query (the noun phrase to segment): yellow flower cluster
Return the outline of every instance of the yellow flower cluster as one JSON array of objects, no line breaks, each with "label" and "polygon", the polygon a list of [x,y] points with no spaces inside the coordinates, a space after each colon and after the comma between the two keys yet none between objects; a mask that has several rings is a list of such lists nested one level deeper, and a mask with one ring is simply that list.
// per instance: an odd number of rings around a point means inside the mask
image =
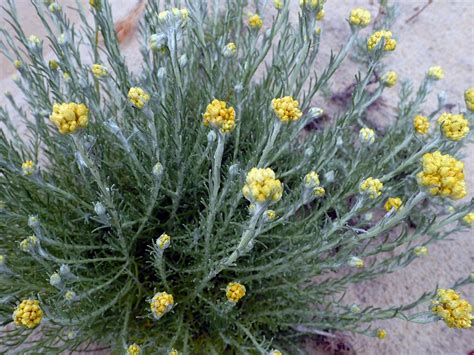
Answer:
[{"label": "yellow flower cluster", "polygon": [[359,187],[361,192],[366,193],[373,199],[381,195],[381,192],[383,188],[383,184],[379,179],[375,179],[371,177],[369,177],[361,183]]},{"label": "yellow flower cluster", "polygon": [[309,188],[313,188],[319,186],[320,184],[319,175],[314,171],[312,171],[305,175],[304,182],[305,186]]},{"label": "yellow flower cluster", "polygon": [[438,124],[441,125],[442,131],[445,137],[449,139],[454,141],[458,141],[465,137],[470,131],[469,127],[469,123],[467,119],[465,119],[463,114],[459,114],[443,113],[437,120]]},{"label": "yellow flower cluster", "polygon": [[237,282],[231,282],[227,285],[226,290],[226,296],[229,302],[236,303],[242,298],[246,295],[246,290],[245,286]]},{"label": "yellow flower cluster", "polygon": [[369,24],[371,20],[371,16],[370,12],[364,9],[360,8],[356,8],[351,11],[349,18],[349,23],[352,25],[356,26],[365,27]]},{"label": "yellow flower cluster", "polygon": [[429,192],[433,195],[439,195],[452,198],[453,199],[462,199],[467,193],[464,178],[464,164],[448,154],[444,155],[439,151],[432,153],[427,153],[423,156],[422,161],[423,171],[417,174],[418,181],[421,186],[429,188]]},{"label": "yellow flower cluster", "polygon": [[167,293],[168,292],[160,292],[156,294],[155,294],[150,303],[150,308],[152,313],[156,319],[160,319],[161,317],[172,309],[174,304],[174,300],[172,295]]},{"label": "yellow flower cluster", "polygon": [[23,175],[28,176],[32,175],[34,171],[34,165],[33,161],[29,160],[28,160],[22,163],[22,169]]},{"label": "yellow flower cluster", "polygon": [[469,225],[472,225],[474,222],[474,212],[470,212],[472,213],[469,213],[463,217],[463,222]]},{"label": "yellow flower cluster", "polygon": [[59,68],[59,64],[58,61],[54,60],[49,60],[48,64],[50,69],[52,70],[56,70]]},{"label": "yellow flower cluster", "polygon": [[271,351],[269,355],[282,355],[282,352],[276,349],[275,349]]},{"label": "yellow flower cluster", "polygon": [[141,354],[141,347],[135,343],[129,346],[127,350],[127,355],[137,355]]},{"label": "yellow flower cluster", "polygon": [[417,256],[424,256],[428,255],[428,248],[424,246],[419,246],[414,248],[414,254]]},{"label": "yellow flower cluster", "polygon": [[249,15],[248,22],[248,24],[250,28],[259,29],[263,26],[263,22],[261,18],[258,14],[252,14],[254,15]]},{"label": "yellow flower cluster", "polygon": [[383,38],[384,40],[384,48],[383,46],[384,51],[391,51],[395,50],[397,43],[396,39],[392,39],[392,31],[381,30],[373,33],[369,38],[367,42],[367,47],[369,51],[372,51]]},{"label": "yellow flower cluster", "polygon": [[325,196],[326,192],[324,188],[320,186],[319,186],[317,187],[313,190],[313,192],[314,196],[320,198]]},{"label": "yellow flower cluster", "polygon": [[18,69],[22,68],[23,64],[20,60],[15,60],[13,63],[16,69]]},{"label": "yellow flower cluster", "polygon": [[147,103],[150,99],[150,95],[143,90],[142,88],[138,87],[131,87],[128,93],[128,98],[131,104],[135,107],[139,109],[142,109]]},{"label": "yellow flower cluster", "polygon": [[300,3],[300,7],[303,7],[308,6],[312,8],[316,8],[318,6],[319,2],[319,0],[300,0],[299,5]]},{"label": "yellow flower cluster", "polygon": [[189,15],[189,11],[185,8],[180,9],[176,8],[174,8],[170,11],[166,10],[162,11],[158,14],[158,19],[161,23],[162,22],[172,16],[177,19],[184,21],[188,20]]},{"label": "yellow flower cluster", "polygon": [[325,13],[324,9],[321,9],[316,15],[316,20],[320,21],[324,19],[325,15]]},{"label": "yellow flower cluster", "polygon": [[224,48],[224,49],[223,53],[225,57],[231,57],[236,54],[237,49],[236,44],[233,42],[229,42]]},{"label": "yellow flower cluster", "polygon": [[428,133],[430,125],[429,120],[427,117],[420,115],[416,115],[413,119],[413,126],[416,132],[423,135]]},{"label": "yellow flower cluster", "polygon": [[388,212],[390,212],[393,208],[396,212],[402,205],[402,200],[398,197],[391,197],[389,198],[388,198],[384,206],[385,210]]},{"label": "yellow flower cluster", "polygon": [[176,349],[172,348],[168,355],[179,355],[179,353]]},{"label": "yellow flower cluster", "polygon": [[43,317],[43,312],[40,307],[38,300],[29,299],[25,299],[18,305],[13,314],[13,318],[15,325],[25,327],[30,329],[34,328],[39,325]]},{"label": "yellow flower cluster", "polygon": [[158,238],[157,243],[158,247],[163,250],[169,247],[171,241],[171,237],[168,234],[164,233]]},{"label": "yellow flower cluster", "polygon": [[74,133],[78,129],[82,128],[86,128],[88,124],[88,115],[89,111],[85,104],[69,103],[65,103],[59,104],[55,103],[53,106],[53,111],[49,118],[54,124],[58,129],[61,134],[65,134]]},{"label": "yellow flower cluster", "polygon": [[382,80],[383,84],[387,87],[392,87],[397,84],[398,77],[397,73],[394,71],[389,71],[383,75]]},{"label": "yellow flower cluster", "polygon": [[235,126],[235,111],[233,107],[227,107],[226,102],[214,99],[207,107],[205,112],[203,116],[203,122],[205,126],[209,125],[214,128],[219,130],[222,133],[228,133],[234,130]]},{"label": "yellow flower cluster", "polygon": [[443,69],[439,66],[432,66],[434,67],[430,67],[427,73],[427,76],[432,79],[435,80],[440,80],[444,78],[444,73]]},{"label": "yellow flower cluster", "polygon": [[273,210],[266,210],[264,214],[265,218],[267,221],[271,221],[275,220],[276,216],[276,212]]},{"label": "yellow flower cluster", "polygon": [[25,252],[31,251],[29,250],[37,245],[38,245],[39,241],[37,237],[35,236],[29,236],[21,241],[19,245],[20,249]]},{"label": "yellow flower cluster", "polygon": [[469,88],[471,89],[466,90],[464,94],[464,97],[466,105],[469,110],[474,111],[474,88]]},{"label": "yellow flower cluster", "polygon": [[282,0],[274,0],[274,5],[275,9],[280,10],[283,8],[284,4]]},{"label": "yellow flower cluster", "polygon": [[365,264],[363,260],[360,258],[353,256],[352,256],[348,262],[349,266],[357,268],[363,268]]},{"label": "yellow flower cluster", "polygon": [[385,329],[381,328],[379,328],[378,330],[377,328],[376,334],[377,338],[381,340],[385,339],[387,335],[387,333]]},{"label": "yellow flower cluster", "polygon": [[281,181],[276,179],[274,171],[270,168],[252,168],[248,173],[246,177],[246,183],[243,188],[242,191],[246,199],[253,203],[273,203],[277,202],[282,198],[283,188]]},{"label": "yellow flower cluster", "polygon": [[99,78],[106,76],[108,73],[107,69],[103,66],[99,64],[93,64],[91,68],[91,72],[93,73],[94,77]]},{"label": "yellow flower cluster", "polygon": [[290,96],[286,96],[281,98],[276,98],[272,100],[272,106],[276,115],[280,120],[282,122],[286,123],[290,121],[296,121],[300,119],[302,115],[302,113],[299,108],[299,101],[295,100]]},{"label": "yellow flower cluster", "polygon": [[436,299],[432,301],[433,306],[431,311],[443,319],[449,328],[471,328],[471,321],[474,317],[471,313],[473,309],[471,305],[466,300],[462,299],[458,293],[451,289],[438,289]]},{"label": "yellow flower cluster", "polygon": [[89,0],[89,2],[90,6],[96,9],[99,9],[101,5],[101,0]]},{"label": "yellow flower cluster", "polygon": [[359,138],[361,142],[361,143],[369,145],[373,144],[375,141],[375,133],[372,129],[364,127],[365,128],[360,129],[359,134]]}]

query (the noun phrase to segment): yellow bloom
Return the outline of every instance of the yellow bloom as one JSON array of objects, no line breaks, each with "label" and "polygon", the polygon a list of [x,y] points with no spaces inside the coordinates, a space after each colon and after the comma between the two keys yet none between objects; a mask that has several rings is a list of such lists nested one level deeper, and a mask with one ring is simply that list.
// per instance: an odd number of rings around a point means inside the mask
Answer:
[{"label": "yellow bloom", "polygon": [[0,266],[4,265],[5,263],[5,258],[6,260],[5,256],[0,254]]},{"label": "yellow bloom", "polygon": [[471,321],[474,317],[471,313],[472,311],[472,307],[466,300],[462,299],[458,293],[451,289],[438,289],[436,299],[432,301],[433,306],[431,311],[444,320],[449,328],[471,328]]},{"label": "yellow bloom", "polygon": [[365,27],[369,24],[371,20],[371,16],[370,12],[364,9],[360,8],[356,8],[351,11],[349,18],[349,23],[352,25],[356,26]]},{"label": "yellow bloom", "polygon": [[214,128],[219,130],[222,133],[228,133],[233,131],[235,127],[235,111],[233,107],[227,107],[226,102],[215,99],[207,106],[206,111],[203,116],[203,122],[205,126],[209,125]]},{"label": "yellow bloom", "polygon": [[393,209],[397,211],[402,205],[402,200],[398,197],[389,197],[384,206],[385,210],[388,212],[389,212]]},{"label": "yellow bloom", "polygon": [[252,14],[254,15],[250,15],[248,19],[248,23],[249,27],[256,29],[260,29],[263,25],[263,22],[261,18],[258,14]]},{"label": "yellow bloom", "polygon": [[169,353],[169,355],[179,355],[179,352],[175,349],[173,347]]},{"label": "yellow bloom", "polygon": [[156,319],[160,319],[161,317],[172,309],[174,304],[174,300],[172,295],[165,292],[160,292],[155,294],[150,303],[150,306],[152,313]]},{"label": "yellow bloom", "polygon": [[417,174],[418,181],[421,186],[429,188],[429,192],[433,195],[438,195],[448,197],[452,199],[462,199],[467,193],[464,178],[464,164],[448,154],[444,155],[439,151],[432,153],[427,153],[423,156],[422,161],[423,171]]},{"label": "yellow bloom", "polygon": [[223,54],[224,56],[228,58],[234,56],[237,50],[236,44],[232,42],[230,42],[224,47]]},{"label": "yellow bloom", "polygon": [[108,73],[107,69],[103,66],[99,64],[93,64],[91,68],[91,70],[93,74],[96,78],[100,78],[106,76]]},{"label": "yellow bloom", "polygon": [[295,100],[290,96],[286,96],[281,98],[276,98],[272,100],[272,106],[276,115],[280,120],[282,122],[286,123],[290,121],[296,121],[300,119],[302,115],[302,113],[299,108],[299,101]]},{"label": "yellow bloom", "polygon": [[20,69],[23,65],[23,63],[19,60],[15,60],[13,63],[16,69]]},{"label": "yellow bloom", "polygon": [[25,327],[30,329],[34,328],[39,325],[43,317],[43,312],[40,307],[38,300],[29,299],[25,299],[18,305],[13,314],[13,318],[15,325]]},{"label": "yellow bloom", "polygon": [[145,92],[144,90],[139,87],[131,87],[128,93],[128,98],[131,104],[135,107],[139,109],[141,109],[147,104],[150,99],[150,95]]},{"label": "yellow bloom", "polygon": [[129,346],[127,350],[127,355],[137,355],[141,354],[141,347],[135,343]]},{"label": "yellow bloom", "polygon": [[21,241],[19,245],[21,250],[25,252],[27,252],[29,251],[37,245],[39,244],[39,241],[37,237],[35,236],[29,236]]},{"label": "yellow bloom", "polygon": [[317,13],[316,18],[316,20],[320,21],[324,19],[325,15],[325,13],[324,9],[322,9]]},{"label": "yellow bloom", "polygon": [[41,42],[41,40],[35,35],[30,35],[28,38],[29,43],[34,46],[36,46],[40,44]]},{"label": "yellow bloom", "polygon": [[423,135],[428,133],[430,125],[429,120],[427,117],[420,115],[416,115],[413,120],[413,126],[416,132]]},{"label": "yellow bloom", "polygon": [[32,175],[35,169],[35,167],[33,161],[29,160],[28,160],[22,163],[22,169],[23,175],[28,176]]},{"label": "yellow bloom", "polygon": [[440,80],[444,78],[444,73],[443,69],[439,66],[432,66],[434,67],[430,67],[427,73],[427,76],[432,79],[435,80]]},{"label": "yellow bloom", "polygon": [[58,3],[54,2],[52,2],[49,6],[48,8],[51,13],[52,11],[52,13],[61,11],[62,7]]},{"label": "yellow bloom", "polygon": [[304,183],[307,188],[312,188],[316,187],[320,185],[319,175],[314,171],[312,171],[307,174],[306,175],[304,179]]},{"label": "yellow bloom", "polygon": [[414,252],[416,256],[424,256],[428,255],[428,248],[424,246],[419,246],[414,248]]},{"label": "yellow bloom", "polygon": [[49,60],[48,64],[50,69],[53,70],[57,70],[59,67],[59,63],[55,60]]},{"label": "yellow bloom", "polygon": [[385,73],[382,78],[382,81],[385,86],[390,88],[396,85],[398,77],[396,72],[394,71],[390,71],[386,73]]},{"label": "yellow bloom", "polygon": [[357,268],[363,268],[365,264],[363,260],[357,257],[353,256],[352,256],[348,262],[349,266]]},{"label": "yellow bloom", "polygon": [[462,220],[466,223],[466,224],[471,225],[474,223],[474,212],[471,212],[464,216]]},{"label": "yellow bloom", "polygon": [[361,128],[359,132],[359,138],[361,142],[361,143],[369,145],[373,144],[375,141],[375,131],[369,128]]},{"label": "yellow bloom", "polygon": [[463,114],[459,114],[443,113],[437,120],[438,124],[441,125],[442,131],[445,137],[449,139],[454,141],[458,141],[465,137],[470,131],[469,127],[469,123],[467,119],[465,119]]},{"label": "yellow bloom", "polygon": [[284,4],[282,0],[274,0],[274,6],[277,10],[281,10],[283,8]]},{"label": "yellow bloom", "polygon": [[68,72],[64,72],[66,73],[63,73],[63,79],[66,81],[70,81],[71,79],[71,77],[69,73]]},{"label": "yellow bloom", "polygon": [[469,110],[474,111],[474,88],[469,88],[471,89],[466,90],[464,94],[464,97],[466,105]]},{"label": "yellow bloom", "polygon": [[163,250],[169,247],[171,239],[169,235],[165,233],[164,233],[158,238],[157,243],[158,247]]},{"label": "yellow bloom", "polygon": [[269,168],[252,168],[248,173],[246,179],[246,183],[243,188],[242,191],[246,199],[253,203],[273,203],[277,202],[281,199],[283,191],[283,186],[280,180],[276,179],[274,171]]},{"label": "yellow bloom", "polygon": [[50,120],[55,124],[61,134],[74,133],[78,129],[87,127],[88,123],[88,115],[89,111],[87,107],[83,104],[69,103],[65,103],[59,104],[55,103],[53,106],[53,111],[50,116]]},{"label": "yellow bloom", "polygon": [[373,33],[369,38],[367,42],[367,47],[369,51],[372,51],[382,39],[383,37],[384,41],[384,48],[383,46],[384,51],[391,51],[395,50],[397,43],[396,39],[392,39],[392,31],[381,30]]},{"label": "yellow bloom", "polygon": [[245,286],[237,282],[231,282],[227,285],[226,290],[226,296],[229,302],[236,303],[242,298],[246,295],[246,290]]},{"label": "yellow bloom", "polygon": [[316,187],[313,191],[314,196],[318,198],[324,197],[326,192],[324,188],[320,186],[318,187]]},{"label": "yellow bloom", "polygon": [[282,352],[278,350],[275,349],[271,351],[269,355],[282,355]]},{"label": "yellow bloom", "polygon": [[369,177],[361,183],[359,187],[361,192],[368,194],[368,195],[373,199],[381,195],[381,192],[383,188],[383,184],[379,179],[375,179],[371,177]]},{"label": "yellow bloom", "polygon": [[276,212],[273,210],[266,210],[264,214],[264,216],[267,221],[271,221],[275,220],[276,216]]},{"label": "yellow bloom", "polygon": [[77,295],[76,294],[74,291],[69,290],[65,293],[64,297],[66,300],[66,301],[70,302],[75,300]]},{"label": "yellow bloom", "polygon": [[89,0],[89,2],[90,6],[96,9],[100,9],[101,4],[101,0]]},{"label": "yellow bloom", "polygon": [[378,330],[377,328],[376,334],[377,338],[379,338],[381,340],[385,339],[387,335],[387,333],[385,329],[379,328]]},{"label": "yellow bloom", "polygon": [[316,8],[318,6],[319,2],[319,0],[300,0],[299,5],[300,3],[300,7],[310,6],[308,7],[312,8]]}]

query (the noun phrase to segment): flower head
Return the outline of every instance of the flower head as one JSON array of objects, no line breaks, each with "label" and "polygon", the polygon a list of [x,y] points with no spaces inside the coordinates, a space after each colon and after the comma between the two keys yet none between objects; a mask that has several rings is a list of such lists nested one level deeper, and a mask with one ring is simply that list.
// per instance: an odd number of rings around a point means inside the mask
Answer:
[{"label": "flower head", "polygon": [[[320,3],[320,1],[318,0],[300,0],[299,3],[302,8],[306,7],[310,9],[316,9]],[[321,3],[323,2],[322,0]]]},{"label": "flower head", "polygon": [[62,8],[61,5],[55,2],[52,2],[49,6],[48,8],[50,12],[54,13],[57,12],[61,11]]},{"label": "flower head", "polygon": [[128,98],[131,104],[138,109],[142,109],[148,102],[150,99],[150,95],[143,90],[142,88],[138,87],[131,87],[128,93]]},{"label": "flower head", "polygon": [[316,20],[320,21],[324,19],[325,15],[325,11],[326,10],[322,9],[316,14]]},{"label": "flower head", "polygon": [[359,138],[361,142],[362,143],[366,145],[370,145],[374,143],[375,141],[375,133],[373,129],[368,128],[364,127],[365,128],[360,129],[359,134]]},{"label": "flower head", "polygon": [[381,328],[379,328],[378,330],[377,328],[376,334],[377,338],[381,340],[385,339],[387,335],[387,333],[385,329]]},{"label": "flower head", "polygon": [[106,76],[108,73],[107,69],[103,66],[99,64],[93,64],[91,68],[91,72],[93,73],[94,77],[99,78]]},{"label": "flower head", "polygon": [[383,38],[384,41],[383,51],[391,51],[395,50],[397,43],[396,39],[392,39],[392,31],[381,30],[373,33],[369,38],[367,42],[367,47],[369,51],[372,51],[378,44]]},{"label": "flower head", "polygon": [[264,217],[266,221],[272,221],[276,219],[276,212],[273,210],[266,210],[264,213]]},{"label": "flower head", "polygon": [[223,53],[224,57],[228,58],[232,57],[236,54],[237,48],[235,43],[233,42],[229,42],[228,44],[224,46]]},{"label": "flower head", "polygon": [[39,46],[41,43],[41,42],[40,38],[35,35],[31,35],[28,37],[28,41],[30,45],[30,46],[35,47]]},{"label": "flower head", "polygon": [[424,256],[428,255],[428,248],[424,246],[419,246],[414,248],[414,254],[417,256]]},{"label": "flower head", "polygon": [[29,299],[25,299],[19,304],[13,313],[12,317],[14,321],[15,325],[25,327],[30,329],[34,328],[39,325],[43,317],[43,312],[40,307],[38,300]]},{"label": "flower head", "polygon": [[464,164],[448,154],[444,155],[439,151],[432,153],[427,153],[423,156],[422,161],[423,171],[417,174],[418,181],[421,186],[429,188],[429,192],[433,195],[438,195],[448,197],[452,199],[462,199],[467,193],[464,178]]},{"label": "flower head", "polygon": [[174,300],[172,295],[165,292],[160,292],[155,294],[150,303],[150,307],[153,315],[156,319],[160,319],[161,317],[172,309],[174,304]]},{"label": "flower head", "polygon": [[276,349],[274,349],[270,351],[269,354],[270,355],[282,355],[282,352]]},{"label": "flower head", "polygon": [[463,114],[459,114],[443,113],[438,119],[437,121],[441,128],[444,135],[447,138],[454,141],[458,141],[465,137],[470,131],[469,127],[469,123],[467,119],[465,119]]},{"label": "flower head", "polygon": [[367,194],[373,199],[381,195],[381,192],[383,188],[383,184],[379,179],[375,179],[371,177],[369,177],[360,184],[359,188],[362,193]]},{"label": "flower head", "polygon": [[16,69],[21,69],[23,66],[23,62],[19,60],[15,60],[13,63]]},{"label": "flower head", "polygon": [[77,295],[74,291],[70,290],[69,290],[65,293],[64,297],[66,301],[71,302],[76,301],[78,299]]},{"label": "flower head", "polygon": [[276,98],[272,100],[272,106],[275,113],[282,123],[287,123],[290,121],[296,121],[300,119],[302,115],[302,113],[299,108],[299,101],[295,100],[290,96],[286,96],[281,98]]},{"label": "flower head", "polygon": [[388,198],[384,206],[385,210],[388,212],[390,212],[393,208],[396,212],[402,205],[402,200],[398,197],[391,197],[389,198]]},{"label": "flower head", "polygon": [[319,175],[314,171],[312,171],[305,175],[304,180],[305,187],[312,189],[320,185]]},{"label": "flower head", "polygon": [[168,355],[179,355],[178,349],[177,351],[175,348],[174,348],[172,348]]},{"label": "flower head", "polygon": [[474,212],[469,212],[471,213],[466,214],[462,219],[463,222],[467,225],[471,226],[474,222]]},{"label": "flower head", "polygon": [[428,133],[430,125],[429,120],[427,117],[420,115],[416,115],[413,119],[413,126],[415,131],[420,134],[424,135]]},{"label": "flower head", "polygon": [[284,5],[283,0],[274,0],[273,3],[274,1],[274,5],[275,9],[280,10],[282,9]]},{"label": "flower head", "polygon": [[263,22],[261,18],[258,14],[252,14],[254,15],[249,15],[248,20],[248,24],[250,28],[255,29],[259,29],[263,26]]},{"label": "flower head", "polygon": [[233,107],[227,107],[226,102],[215,99],[207,106],[205,113],[203,115],[203,122],[205,126],[209,125],[214,128],[219,130],[222,133],[228,133],[233,131],[235,127],[235,111]]},{"label": "flower head", "polygon": [[319,186],[313,189],[313,195],[318,198],[324,197],[326,193],[325,188],[320,186]]},{"label": "flower head", "polygon": [[382,76],[382,83],[387,87],[392,87],[395,85],[396,85],[398,77],[397,73],[394,71],[389,71]]},{"label": "flower head", "polygon": [[55,103],[53,106],[53,111],[49,117],[50,119],[58,129],[61,134],[65,134],[72,133],[81,128],[86,128],[88,124],[88,115],[89,111],[87,107],[83,104],[71,103],[65,103],[59,104]]},{"label": "flower head", "polygon": [[62,284],[62,280],[60,274],[56,272],[54,272],[54,273],[50,275],[50,281],[49,281],[52,286],[57,287],[61,286]]},{"label": "flower head", "polygon": [[231,282],[227,285],[226,290],[226,296],[229,302],[236,303],[242,298],[246,295],[246,290],[245,286],[237,282]]},{"label": "flower head", "polygon": [[89,0],[89,3],[91,7],[97,9],[97,10],[100,9],[101,4],[101,0]]},{"label": "flower head", "polygon": [[34,172],[35,168],[35,164],[30,160],[28,160],[22,163],[22,171],[23,175],[28,176],[32,175]]},{"label": "flower head", "polygon": [[348,264],[349,266],[357,268],[363,268],[365,264],[364,265],[364,261],[360,258],[353,256],[349,259]]},{"label": "flower head", "polygon": [[164,233],[158,238],[158,239],[156,242],[157,246],[162,250],[163,250],[169,247],[171,241],[171,237],[168,234]]},{"label": "flower head", "polygon": [[474,111],[474,88],[469,88],[471,89],[466,90],[464,94],[464,97],[466,105],[469,110]]},{"label": "flower head", "polygon": [[471,313],[473,309],[471,305],[466,300],[462,299],[458,293],[451,289],[438,289],[436,299],[432,301],[433,306],[432,308],[432,312],[437,315],[442,319],[443,319],[449,328],[471,328],[471,321],[474,317]]},{"label": "flower head", "polygon": [[360,8],[356,8],[351,11],[349,18],[349,23],[354,26],[365,27],[369,24],[371,20],[371,16],[370,12],[364,9]]},{"label": "flower head", "polygon": [[58,61],[57,61],[53,59],[54,60],[49,60],[48,64],[50,69],[54,71],[58,69],[59,68],[59,64]]},{"label": "flower head", "polygon": [[273,170],[269,168],[252,168],[248,173],[246,179],[246,183],[243,188],[242,191],[246,199],[253,203],[263,203],[267,202],[271,204],[277,202],[281,199],[283,191],[283,184],[277,179]]},{"label": "flower head", "polygon": [[135,343],[132,343],[127,349],[127,355],[140,355],[141,353],[141,347]]},{"label": "flower head", "polygon": [[435,80],[440,80],[444,78],[444,73],[443,69],[439,66],[434,66],[430,67],[427,73],[428,78]]},{"label": "flower head", "polygon": [[25,252],[27,252],[32,251],[37,245],[38,247],[39,242],[38,238],[35,236],[29,236],[21,241],[19,245],[21,250]]}]

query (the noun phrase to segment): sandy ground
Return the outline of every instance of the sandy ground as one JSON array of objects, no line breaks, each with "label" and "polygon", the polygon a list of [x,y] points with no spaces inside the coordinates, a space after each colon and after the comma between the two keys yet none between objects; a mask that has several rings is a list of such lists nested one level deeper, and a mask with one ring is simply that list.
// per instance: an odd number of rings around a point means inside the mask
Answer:
[{"label": "sandy ground", "polygon": [[[401,79],[410,79],[418,83],[431,65],[441,65],[445,70],[445,79],[435,87],[446,92],[449,103],[463,105],[462,95],[465,89],[474,85],[474,0],[436,0],[411,22],[405,22],[429,0],[399,0],[400,14],[398,21],[392,29],[399,42],[397,50],[386,59],[390,68],[397,71]],[[442,287],[448,287],[455,280],[465,276],[474,270],[474,236],[470,233],[452,235],[452,240],[431,247],[429,256],[417,260],[401,271],[353,287],[349,290],[346,301],[368,306],[388,307],[411,302],[426,290],[434,289],[438,283]],[[395,320],[380,323],[388,332],[388,337],[383,341],[363,336],[350,336],[350,341],[358,354],[466,354],[474,349],[473,331],[458,331],[449,329],[442,323],[419,325]],[[326,62],[330,49],[337,50],[349,35],[349,29],[344,19],[353,7],[362,6],[370,10],[374,16],[378,8],[376,0],[329,0],[326,6],[326,18],[323,25],[323,36],[321,66]],[[42,35],[38,22],[31,14],[30,0],[16,0],[21,20],[24,24],[26,33]],[[340,91],[352,82],[358,66],[348,61],[338,73],[333,83],[334,92]],[[381,111],[373,114],[374,124],[382,124],[390,119],[389,115],[396,105],[395,96],[398,85],[384,96],[385,108]],[[15,70],[1,57],[0,62],[0,89],[17,93],[10,79]],[[466,175],[470,191],[474,191],[474,146],[466,149]],[[112,0],[116,17],[121,18],[133,7],[135,0]],[[133,41],[123,47],[128,60],[132,63],[140,56]],[[463,295],[474,302],[474,285],[462,290]],[[427,113],[436,101],[434,94],[425,105]],[[75,1],[59,1],[65,6]],[[291,0],[294,7],[298,0]],[[7,0],[0,0],[3,6]],[[2,96],[0,103],[6,102]]]}]

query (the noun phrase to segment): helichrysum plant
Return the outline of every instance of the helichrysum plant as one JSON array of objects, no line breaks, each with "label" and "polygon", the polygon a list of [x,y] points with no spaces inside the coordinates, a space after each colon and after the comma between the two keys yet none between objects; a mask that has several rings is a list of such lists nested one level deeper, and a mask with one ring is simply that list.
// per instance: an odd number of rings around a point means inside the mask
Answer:
[{"label": "helichrysum plant", "polygon": [[[390,342],[390,330],[372,327],[373,320],[396,318],[422,323],[440,320],[454,328],[471,328],[473,299],[459,288],[473,281],[470,275],[449,286],[413,296],[413,303],[384,309],[351,304],[342,297],[347,287],[398,270],[428,254],[428,246],[474,224],[474,206],[467,198],[462,148],[471,138],[474,103],[473,88],[465,90],[465,105],[448,111],[442,94],[438,106],[430,109],[423,103],[444,76],[441,66],[430,67],[417,91],[406,79],[399,82],[399,103],[387,128],[378,131],[368,118],[368,108],[387,90],[397,85],[397,74],[384,66],[384,57],[397,55],[397,35],[390,30],[393,9],[373,26],[371,13],[359,7],[347,14],[348,39],[324,68],[317,62],[325,0],[300,1],[298,21],[290,24],[289,1],[266,2],[266,6],[249,7],[244,1],[226,0],[217,8],[202,0],[168,2],[149,1],[139,28],[142,61],[133,73],[123,61],[108,1],[90,1],[90,7],[78,9],[82,23],[73,27],[56,1],[32,2],[48,36],[44,38],[23,32],[12,0],[5,7],[9,29],[2,29],[1,50],[18,71],[15,81],[27,99],[23,106],[8,92],[9,109],[1,109],[0,175],[0,319],[5,327],[0,338],[1,351],[59,352],[93,348],[95,344],[129,354],[297,353],[306,335],[341,331],[358,332]],[[330,120],[320,121],[326,102],[318,96],[350,53],[361,63],[349,104]],[[360,29],[372,25],[369,36],[360,35]],[[89,49],[89,56],[81,55],[78,45]],[[43,52],[50,47],[54,58],[45,58]],[[17,128],[21,118],[27,133]],[[86,21],[86,12],[91,12],[93,21]],[[41,335],[32,337],[33,328]]]}]

